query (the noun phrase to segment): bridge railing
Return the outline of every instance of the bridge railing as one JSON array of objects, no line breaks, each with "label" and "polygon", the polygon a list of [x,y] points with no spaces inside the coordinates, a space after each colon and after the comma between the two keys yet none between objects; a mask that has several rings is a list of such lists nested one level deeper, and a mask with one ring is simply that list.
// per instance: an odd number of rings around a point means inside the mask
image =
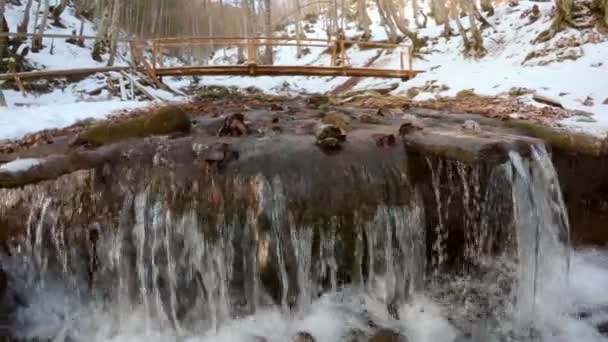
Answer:
[{"label": "bridge railing", "polygon": [[[160,68],[167,68],[164,64],[168,50],[174,49],[201,48],[227,49],[234,48],[241,50],[242,60],[234,60],[221,65],[250,66],[278,66],[311,67],[313,63],[321,63],[315,67],[364,68],[377,69],[379,68],[368,63],[369,57],[361,63],[353,65],[351,55],[357,53],[363,53],[363,50],[377,50],[377,54],[370,59],[374,60],[380,56],[380,51],[388,50],[399,54],[399,70],[406,70],[413,71],[413,49],[411,45],[363,41],[332,39],[333,40],[308,38],[298,39],[291,37],[191,37],[187,38],[163,38],[131,43],[135,64],[141,64],[153,74]],[[294,59],[290,59],[291,63],[286,65],[276,61],[271,64],[264,59],[264,52],[259,52],[260,48],[274,48],[277,47],[289,47],[295,49],[290,54],[296,55],[297,48],[306,49],[321,49],[322,58],[304,63]],[[211,67],[208,64],[195,60],[189,67]],[[358,46],[358,50],[353,52],[352,46]]]}]

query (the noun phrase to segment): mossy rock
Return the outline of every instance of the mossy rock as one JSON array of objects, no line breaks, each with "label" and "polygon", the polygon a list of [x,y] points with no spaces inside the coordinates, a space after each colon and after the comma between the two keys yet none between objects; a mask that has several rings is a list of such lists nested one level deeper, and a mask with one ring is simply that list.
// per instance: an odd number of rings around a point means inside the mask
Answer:
[{"label": "mossy rock", "polygon": [[191,121],[186,112],[178,107],[169,106],[156,109],[148,115],[120,122],[104,122],[96,125],[82,132],[75,141],[75,145],[101,146],[132,138],[142,138],[157,135],[167,135],[175,133],[189,133],[191,129]]},{"label": "mossy rock", "polygon": [[478,97],[478,96],[474,91],[474,89],[466,89],[459,91],[456,95],[456,97],[461,99],[472,98]]},{"label": "mossy rock", "polygon": [[322,122],[327,125],[331,125],[336,127],[344,131],[351,131],[351,118],[346,114],[334,111],[330,111],[325,114],[322,119]]},{"label": "mossy rock", "polygon": [[548,145],[562,150],[580,153],[585,155],[596,156],[603,156],[608,154],[608,139],[601,139],[582,133],[562,131],[543,125],[527,121],[507,121],[506,126],[515,129],[518,133],[544,140]]},{"label": "mossy rock", "polygon": [[219,99],[228,96],[231,92],[229,88],[221,86],[210,86],[200,89],[202,90],[198,93],[198,97],[202,99]]}]

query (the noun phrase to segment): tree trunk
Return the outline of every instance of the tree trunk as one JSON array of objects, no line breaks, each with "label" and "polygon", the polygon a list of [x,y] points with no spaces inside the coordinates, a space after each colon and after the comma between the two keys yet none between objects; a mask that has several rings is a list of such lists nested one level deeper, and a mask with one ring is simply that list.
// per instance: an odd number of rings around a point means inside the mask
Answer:
[{"label": "tree trunk", "polygon": [[368,14],[366,7],[366,0],[357,0],[357,13],[359,28],[364,31],[362,39],[369,39],[371,36],[371,20]]},{"label": "tree trunk", "polygon": [[111,15],[111,9],[110,3],[106,3],[107,5],[103,8],[103,13],[98,29],[97,33],[94,47],[92,53],[92,58],[100,63],[102,60],[102,56],[105,52],[106,47],[107,43],[108,29],[109,24]]},{"label": "tree trunk", "polygon": [[68,0],[60,0],[59,4],[56,5],[53,9],[52,14],[55,19],[55,20],[59,20],[59,19],[61,15],[65,10],[66,9],[68,4]]},{"label": "tree trunk", "polygon": [[303,35],[302,28],[302,14],[300,0],[295,0],[296,10],[296,34],[297,50],[296,57],[301,59],[302,55],[302,49],[301,40]]},{"label": "tree trunk", "polygon": [[[271,5],[271,0],[264,0],[264,10],[265,10],[264,14],[265,22],[264,21],[265,27],[265,33],[266,37],[272,37],[272,31],[271,22],[272,18]],[[272,45],[266,45],[265,50],[264,64],[269,65],[273,65],[273,58]]]},{"label": "tree trunk", "polygon": [[493,16],[494,14],[494,8],[492,2],[492,0],[481,0],[480,3],[481,10],[487,14],[489,16]]},{"label": "tree trunk", "polygon": [[[0,0],[0,33],[6,33],[4,24],[4,19],[6,8],[6,1],[4,0]],[[4,61],[3,60],[6,55],[7,50],[8,46],[8,37],[0,37],[0,61]]]},{"label": "tree trunk", "polygon": [[33,0],[28,0],[28,1],[25,8],[24,15],[20,24],[18,25],[17,32],[23,34],[27,33],[30,19],[31,8],[32,6]]},{"label": "tree trunk", "polygon": [[424,42],[419,39],[416,33],[410,30],[407,25],[407,21],[403,18],[400,15],[392,0],[385,0],[385,11],[390,22],[392,20],[399,31],[411,40],[414,50],[417,51],[424,45]]},{"label": "tree trunk", "polygon": [[[41,22],[37,32],[38,34],[42,35],[45,33],[49,12],[49,0],[44,0],[42,16]],[[38,37],[40,38],[35,38],[32,42],[32,52],[36,52],[42,49],[42,45],[43,41],[42,37]]]},{"label": "tree trunk", "polygon": [[376,0],[379,13],[382,20],[383,26],[387,34],[389,42],[396,42],[398,37],[397,33],[397,29],[392,19],[388,14],[386,9],[384,6],[384,0]]},{"label": "tree trunk", "polygon": [[535,42],[543,42],[547,41],[551,39],[559,32],[568,26],[575,26],[572,17],[573,4],[573,0],[555,0],[556,9],[556,13],[551,27],[547,30],[540,33]]},{"label": "tree trunk", "polygon": [[116,39],[118,38],[119,28],[120,30],[119,24],[121,5],[121,0],[113,0],[113,10],[111,22],[110,33],[111,40],[110,45],[111,43],[110,56],[108,62],[108,66],[113,66],[114,64],[117,52],[117,43]]},{"label": "tree trunk", "polygon": [[468,49],[468,53],[476,57],[481,57],[485,53],[485,49],[483,46],[483,41],[480,30],[477,26],[475,15],[475,5],[472,0],[464,0],[466,3],[465,7],[468,15],[472,40],[471,44]]}]

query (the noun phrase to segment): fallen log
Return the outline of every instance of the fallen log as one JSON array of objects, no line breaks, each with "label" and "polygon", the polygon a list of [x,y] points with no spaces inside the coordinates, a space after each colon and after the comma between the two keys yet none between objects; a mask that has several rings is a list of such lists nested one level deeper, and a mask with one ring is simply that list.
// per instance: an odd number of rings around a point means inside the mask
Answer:
[{"label": "fallen log", "polygon": [[0,80],[11,80],[17,78],[21,80],[32,79],[41,79],[54,78],[71,77],[86,76],[98,73],[113,72],[118,72],[130,69],[130,67],[99,67],[95,68],[89,68],[61,70],[50,70],[26,72],[0,74]]}]

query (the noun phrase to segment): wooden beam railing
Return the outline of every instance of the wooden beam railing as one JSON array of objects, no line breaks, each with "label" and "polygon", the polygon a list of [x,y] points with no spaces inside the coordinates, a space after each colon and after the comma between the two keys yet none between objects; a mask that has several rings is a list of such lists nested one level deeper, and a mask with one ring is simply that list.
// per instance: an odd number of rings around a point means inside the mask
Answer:
[{"label": "wooden beam railing", "polygon": [[[156,83],[162,85],[158,77],[173,75],[241,75],[295,75],[385,77],[399,77],[406,79],[413,77],[420,72],[413,69],[413,47],[409,45],[380,42],[310,38],[298,39],[294,37],[175,37],[151,39],[103,39],[124,43],[131,56],[130,67],[104,67],[0,74],[0,80],[15,80],[18,86],[22,89],[22,81],[36,78],[82,76],[99,72],[134,70],[144,72]],[[163,62],[166,49],[190,47],[211,47],[237,47],[247,51],[246,65],[221,65],[211,66],[207,65],[174,67],[164,67]],[[258,65],[258,48],[268,46],[277,46],[315,48],[323,48],[330,57],[326,65]],[[364,49],[374,49],[396,50],[399,54],[399,69],[379,69],[372,67],[352,66],[350,57],[352,45]],[[60,34],[10,33],[0,33],[0,37],[39,38],[86,40],[95,40],[99,37]]]}]

